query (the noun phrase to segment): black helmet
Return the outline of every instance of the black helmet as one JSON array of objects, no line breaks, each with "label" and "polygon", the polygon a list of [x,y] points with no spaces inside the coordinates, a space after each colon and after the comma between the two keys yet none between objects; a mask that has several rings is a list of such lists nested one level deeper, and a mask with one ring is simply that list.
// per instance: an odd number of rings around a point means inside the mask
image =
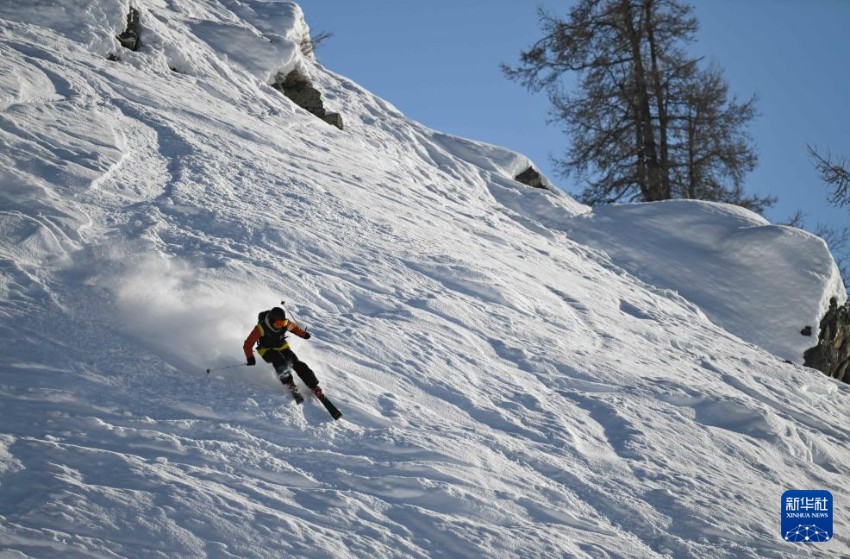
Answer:
[{"label": "black helmet", "polygon": [[282,321],[286,320],[286,316],[284,310],[279,307],[274,307],[269,311],[267,316],[269,323],[273,325],[277,321]]}]

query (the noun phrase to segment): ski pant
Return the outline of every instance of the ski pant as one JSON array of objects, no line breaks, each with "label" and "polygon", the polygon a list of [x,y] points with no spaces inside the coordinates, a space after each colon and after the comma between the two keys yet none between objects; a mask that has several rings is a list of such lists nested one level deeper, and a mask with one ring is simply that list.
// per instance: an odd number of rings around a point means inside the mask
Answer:
[{"label": "ski pant", "polygon": [[315,374],[305,362],[299,360],[297,356],[292,350],[287,348],[282,350],[266,350],[262,356],[263,360],[273,365],[278,377],[282,379],[287,376],[291,376],[289,369],[291,368],[307,386],[311,390],[318,386],[319,382]]}]

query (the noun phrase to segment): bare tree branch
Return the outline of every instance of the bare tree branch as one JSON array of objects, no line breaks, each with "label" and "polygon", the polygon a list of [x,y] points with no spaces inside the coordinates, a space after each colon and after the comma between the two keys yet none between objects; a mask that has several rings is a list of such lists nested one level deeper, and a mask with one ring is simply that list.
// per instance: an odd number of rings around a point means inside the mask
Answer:
[{"label": "bare tree branch", "polygon": [[808,152],[814,161],[815,167],[819,174],[822,181],[833,190],[828,201],[833,205],[840,207],[850,204],[850,171],[848,171],[846,159],[835,160],[831,154],[827,153],[826,157],[821,156],[816,149],[810,145],[807,145]]},{"label": "bare tree branch", "polygon": [[301,51],[305,56],[315,58],[315,53],[322,44],[333,36],[333,33],[322,31],[303,39],[301,45]]}]

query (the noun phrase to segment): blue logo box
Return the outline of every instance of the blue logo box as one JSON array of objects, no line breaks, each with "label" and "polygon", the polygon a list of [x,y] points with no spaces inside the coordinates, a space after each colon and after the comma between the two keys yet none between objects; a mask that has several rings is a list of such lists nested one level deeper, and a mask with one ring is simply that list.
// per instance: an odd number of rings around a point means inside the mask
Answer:
[{"label": "blue logo box", "polygon": [[833,499],[831,493],[825,490],[788,490],[783,493],[781,500],[781,530],[783,539],[788,542],[818,543],[830,541],[833,534]]}]

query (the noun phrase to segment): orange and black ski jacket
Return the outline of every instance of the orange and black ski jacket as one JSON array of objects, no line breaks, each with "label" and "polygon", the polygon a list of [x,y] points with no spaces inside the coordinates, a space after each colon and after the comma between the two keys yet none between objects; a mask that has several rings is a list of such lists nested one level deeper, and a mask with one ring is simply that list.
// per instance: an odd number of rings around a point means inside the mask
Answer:
[{"label": "orange and black ski jacket", "polygon": [[289,348],[289,344],[286,340],[286,333],[290,332],[302,338],[306,338],[306,331],[301,328],[292,321],[286,320],[283,328],[276,330],[270,326],[264,321],[260,321],[254,328],[244,342],[243,347],[246,358],[250,359],[253,355],[253,350],[255,343],[257,346],[257,351],[262,357],[268,350],[277,350],[281,351]]}]

